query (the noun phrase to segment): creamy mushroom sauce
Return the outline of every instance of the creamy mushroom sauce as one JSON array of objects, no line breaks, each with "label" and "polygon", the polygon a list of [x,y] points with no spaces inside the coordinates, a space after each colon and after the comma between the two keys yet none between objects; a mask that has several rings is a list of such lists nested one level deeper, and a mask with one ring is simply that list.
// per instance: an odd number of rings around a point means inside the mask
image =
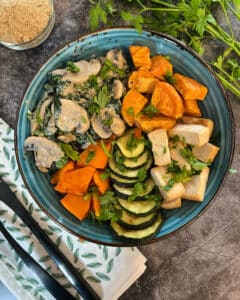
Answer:
[{"label": "creamy mushroom sauce", "polygon": [[[40,171],[47,172],[52,169],[60,168],[66,162],[63,144],[67,144],[68,152],[84,149],[90,144],[99,139],[107,139],[113,134],[120,137],[125,131],[125,124],[120,115],[121,100],[125,93],[127,84],[127,80],[129,73],[129,67],[126,59],[123,55],[121,50],[114,49],[107,52],[105,56],[88,60],[81,60],[76,62],[68,61],[63,68],[54,70],[50,73],[44,88],[46,92],[34,111],[28,114],[31,120],[31,136],[25,140],[25,149],[34,151],[36,165]],[[51,155],[39,155],[49,150],[49,141],[51,141],[52,148]]]}]

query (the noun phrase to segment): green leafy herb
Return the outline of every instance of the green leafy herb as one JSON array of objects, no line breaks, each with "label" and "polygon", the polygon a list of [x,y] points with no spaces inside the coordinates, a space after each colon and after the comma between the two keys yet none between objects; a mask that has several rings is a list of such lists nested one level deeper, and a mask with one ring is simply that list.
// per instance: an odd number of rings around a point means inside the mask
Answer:
[{"label": "green leafy herb", "polygon": [[55,166],[58,170],[59,169],[63,168],[66,163],[67,163],[68,159],[69,158],[65,156],[64,155],[61,159],[55,162]]},{"label": "green leafy herb", "polygon": [[145,181],[146,177],[147,179],[147,171],[145,167],[146,166],[144,166],[140,168],[137,175],[138,181],[138,182],[142,182]]},{"label": "green leafy herb", "polygon": [[95,150],[91,151],[89,151],[89,152],[86,159],[86,164],[90,162],[95,156]]},{"label": "green leafy herb", "polygon": [[69,157],[71,160],[76,161],[79,159],[79,153],[75,150],[74,150],[72,146],[68,144],[61,144],[61,148],[67,157]]},{"label": "green leafy herb", "polygon": [[172,177],[171,180],[170,178],[165,186],[163,186],[163,188],[165,191],[169,191],[173,186],[175,183],[174,179]]},{"label": "green leafy herb", "polygon": [[[123,24],[133,26],[141,33],[143,28],[158,31],[168,34],[181,40],[196,51],[201,55],[203,54],[209,38],[218,41],[224,45],[224,50],[215,58],[210,57],[210,62],[214,67],[217,75],[224,86],[237,96],[240,96],[240,88],[239,73],[240,67],[238,58],[240,57],[240,43],[235,32],[233,24],[237,24],[240,19],[240,9],[239,0],[181,0],[177,1],[171,0],[167,1],[157,0],[130,0],[122,1],[123,10],[119,9],[119,1],[101,0],[97,1],[89,0],[91,4],[90,13],[90,27],[92,31],[101,25],[113,26],[116,21],[122,20]],[[218,23],[216,12],[221,13],[224,18]],[[166,79],[172,81],[171,77],[167,76]]]},{"label": "green leafy herb", "polygon": [[111,174],[111,170],[107,168],[108,169],[103,170],[105,171],[100,174],[100,178],[104,181],[108,179],[109,178]]},{"label": "green leafy herb", "polygon": [[229,173],[234,174],[236,174],[238,172],[236,168],[231,167],[229,170]]},{"label": "green leafy herb", "polygon": [[105,84],[99,92],[98,95],[94,97],[94,103],[97,104],[100,109],[103,108],[109,103],[110,99],[110,98],[107,86]]},{"label": "green leafy herb", "polygon": [[40,111],[39,108],[36,112],[36,118],[37,124],[41,127],[43,123],[43,121],[40,114]]},{"label": "green leafy herb", "polygon": [[145,115],[149,115],[147,116],[152,117],[160,113],[159,112],[159,111],[154,105],[150,104],[146,106],[141,112],[142,113]]},{"label": "green leafy herb", "polygon": [[69,60],[66,64],[66,69],[71,72],[74,73],[76,73],[80,71],[80,68],[78,67],[77,66],[74,62],[70,61]]},{"label": "green leafy herb", "polygon": [[191,149],[186,147],[180,150],[180,155],[181,153],[182,157],[186,159],[191,166],[195,171],[200,171],[202,170],[210,164],[202,162],[195,157],[191,150]]},{"label": "green leafy herb", "polygon": [[120,78],[124,78],[126,76],[126,72],[122,69],[119,68],[112,63],[113,62],[108,59],[105,59],[104,63],[102,67],[99,75],[102,79],[106,79],[109,75],[109,71],[111,71],[117,74]]},{"label": "green leafy herb", "polygon": [[174,84],[176,80],[174,79],[172,75],[173,75],[172,72],[169,71],[168,70],[164,76],[165,79],[168,83],[173,84]]},{"label": "green leafy herb", "polygon": [[96,218],[101,221],[111,220],[116,221],[121,217],[121,210],[116,208],[115,205],[117,204],[117,200],[113,192],[111,191],[107,191],[105,194],[99,197],[101,206],[100,215],[100,216]]},{"label": "green leafy herb", "polygon": [[128,198],[129,201],[133,201],[134,200],[139,196],[141,196],[144,192],[144,184],[142,182],[138,182],[134,184],[133,192]]},{"label": "green leafy herb", "polygon": [[111,153],[109,153],[109,151],[107,149],[105,144],[103,140],[101,139],[100,143],[103,150],[106,155],[110,158],[111,158]]},{"label": "green leafy herb", "polygon": [[132,117],[134,116],[134,109],[131,105],[127,110],[127,114]]}]

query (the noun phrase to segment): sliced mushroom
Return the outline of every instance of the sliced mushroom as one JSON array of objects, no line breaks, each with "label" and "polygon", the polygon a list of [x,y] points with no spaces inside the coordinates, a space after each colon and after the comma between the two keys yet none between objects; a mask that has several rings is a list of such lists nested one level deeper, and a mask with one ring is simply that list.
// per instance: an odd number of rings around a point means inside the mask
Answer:
[{"label": "sliced mushroom", "polygon": [[109,60],[115,65],[119,68],[121,69],[125,69],[127,65],[126,59],[124,57],[121,50],[119,49],[114,49],[109,51],[108,50],[106,57]]},{"label": "sliced mushroom", "polygon": [[91,121],[92,127],[96,133],[97,133],[99,137],[105,139],[109,138],[112,134],[112,130],[111,130],[110,126],[106,126],[103,122],[103,121],[100,115],[95,113],[91,119]]},{"label": "sliced mushroom", "polygon": [[125,124],[123,120],[117,116],[114,116],[112,119],[112,125],[111,123],[110,127],[113,133],[117,136],[121,136],[124,132],[126,128]]},{"label": "sliced mushroom", "polygon": [[67,99],[60,99],[61,106],[61,110],[57,119],[56,124],[59,129],[64,132],[72,132],[75,128],[78,133],[84,133],[89,129],[90,123],[87,112],[84,108],[77,103],[71,100]]},{"label": "sliced mushroom", "polygon": [[74,134],[70,133],[69,134],[65,134],[65,135],[58,136],[58,139],[65,143],[69,143],[75,141],[76,141],[76,136]]},{"label": "sliced mushroom", "polygon": [[118,100],[119,99],[123,96],[125,89],[123,82],[118,79],[114,79],[113,84],[113,98]]},{"label": "sliced mushroom", "polygon": [[24,146],[27,151],[34,151],[35,157],[35,163],[38,168],[44,170],[44,168],[50,168],[53,162],[60,160],[64,155],[64,153],[61,148],[58,144],[44,137],[29,136],[26,140],[25,139]]}]

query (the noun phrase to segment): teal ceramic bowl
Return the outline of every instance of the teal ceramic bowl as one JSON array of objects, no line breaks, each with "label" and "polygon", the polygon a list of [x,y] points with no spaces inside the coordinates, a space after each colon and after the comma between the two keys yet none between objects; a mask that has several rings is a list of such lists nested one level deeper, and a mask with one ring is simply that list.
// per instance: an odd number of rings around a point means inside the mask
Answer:
[{"label": "teal ceramic bowl", "polygon": [[19,109],[15,143],[18,164],[26,185],[33,197],[43,210],[54,220],[75,235],[96,243],[115,246],[129,246],[114,235],[107,223],[100,225],[87,220],[82,222],[66,211],[59,201],[60,197],[49,182],[49,177],[38,171],[34,163],[33,157],[26,156],[23,145],[25,140],[30,134],[30,126],[27,116],[27,112],[35,107],[43,93],[43,86],[46,81],[48,72],[54,69],[62,67],[66,61],[71,60],[88,59],[105,54],[109,49],[120,48],[126,53],[129,45],[147,45],[151,50],[152,55],[159,53],[170,56],[176,72],[195,78],[208,87],[209,91],[207,97],[201,104],[202,115],[215,121],[214,134],[217,138],[216,143],[221,149],[212,166],[204,200],[203,202],[183,201],[183,206],[166,214],[165,223],[151,242],[156,242],[188,224],[203,212],[216,196],[228,172],[232,159],[234,147],[234,135],[233,118],[230,104],[224,93],[223,88],[210,68],[196,53],[174,38],[158,33],[145,31],[140,35],[132,28],[115,28],[101,31],[80,37],[80,39],[72,42],[56,53],[45,63],[34,77],[25,94]]}]

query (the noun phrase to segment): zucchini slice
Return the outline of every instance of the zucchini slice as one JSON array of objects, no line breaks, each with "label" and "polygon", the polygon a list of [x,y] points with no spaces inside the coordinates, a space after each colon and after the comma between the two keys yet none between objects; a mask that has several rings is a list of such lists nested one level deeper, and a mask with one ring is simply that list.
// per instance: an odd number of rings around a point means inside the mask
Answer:
[{"label": "zucchini slice", "polygon": [[145,151],[139,156],[135,158],[127,158],[123,161],[123,165],[128,168],[135,169],[137,169],[145,164],[146,164],[147,161],[149,156],[149,152],[146,148]]},{"label": "zucchini slice", "polygon": [[137,141],[137,139],[134,140],[138,142],[135,145],[130,148],[129,145],[129,141],[133,138],[133,134],[134,134],[133,130],[130,130],[127,132],[116,141],[116,143],[122,154],[127,158],[133,158],[137,157],[143,153],[145,149],[145,145],[143,141],[141,140]]},{"label": "zucchini slice", "polygon": [[[113,187],[118,198],[119,197],[124,199],[128,199],[129,196],[133,194],[134,190],[134,188],[132,187],[122,187],[115,184],[113,184]],[[144,185],[144,189],[143,193],[139,194],[136,198],[136,200],[141,200],[145,198],[143,197],[149,194],[153,191],[155,184],[151,178],[149,178],[143,183]]]},{"label": "zucchini slice", "polygon": [[[112,159],[110,159],[108,163],[109,163],[109,168],[110,168],[112,172],[120,177],[128,179],[137,179],[138,175],[138,172],[140,168],[139,169],[135,169],[125,168],[125,170],[120,170],[117,165],[116,162]],[[149,156],[149,157],[146,164],[145,165],[145,169],[148,170],[151,166],[153,162],[152,156]]]},{"label": "zucchini slice", "polygon": [[147,227],[143,229],[133,230],[135,229],[128,229],[122,226],[116,222],[115,221],[111,221],[111,226],[114,231],[119,237],[120,238],[127,241],[127,242],[132,243],[143,244],[154,237],[157,233],[162,225],[163,221],[161,214],[159,214],[158,217],[152,225]]},{"label": "zucchini slice", "polygon": [[111,179],[114,184],[119,186],[122,187],[133,187],[134,185],[137,181],[137,179],[129,179],[123,178],[111,172],[111,176],[110,174]]},{"label": "zucchini slice", "polygon": [[122,210],[122,215],[120,219],[116,222],[122,226],[129,229],[142,229],[152,225],[155,221],[159,213],[159,212],[152,213],[146,216],[135,216],[129,213],[124,210]]},{"label": "zucchini slice", "polygon": [[154,212],[160,208],[160,201],[159,203],[153,200],[143,200],[137,201],[139,200],[129,201],[121,198],[117,198],[119,204],[123,209],[132,214],[138,216],[145,216]]}]

